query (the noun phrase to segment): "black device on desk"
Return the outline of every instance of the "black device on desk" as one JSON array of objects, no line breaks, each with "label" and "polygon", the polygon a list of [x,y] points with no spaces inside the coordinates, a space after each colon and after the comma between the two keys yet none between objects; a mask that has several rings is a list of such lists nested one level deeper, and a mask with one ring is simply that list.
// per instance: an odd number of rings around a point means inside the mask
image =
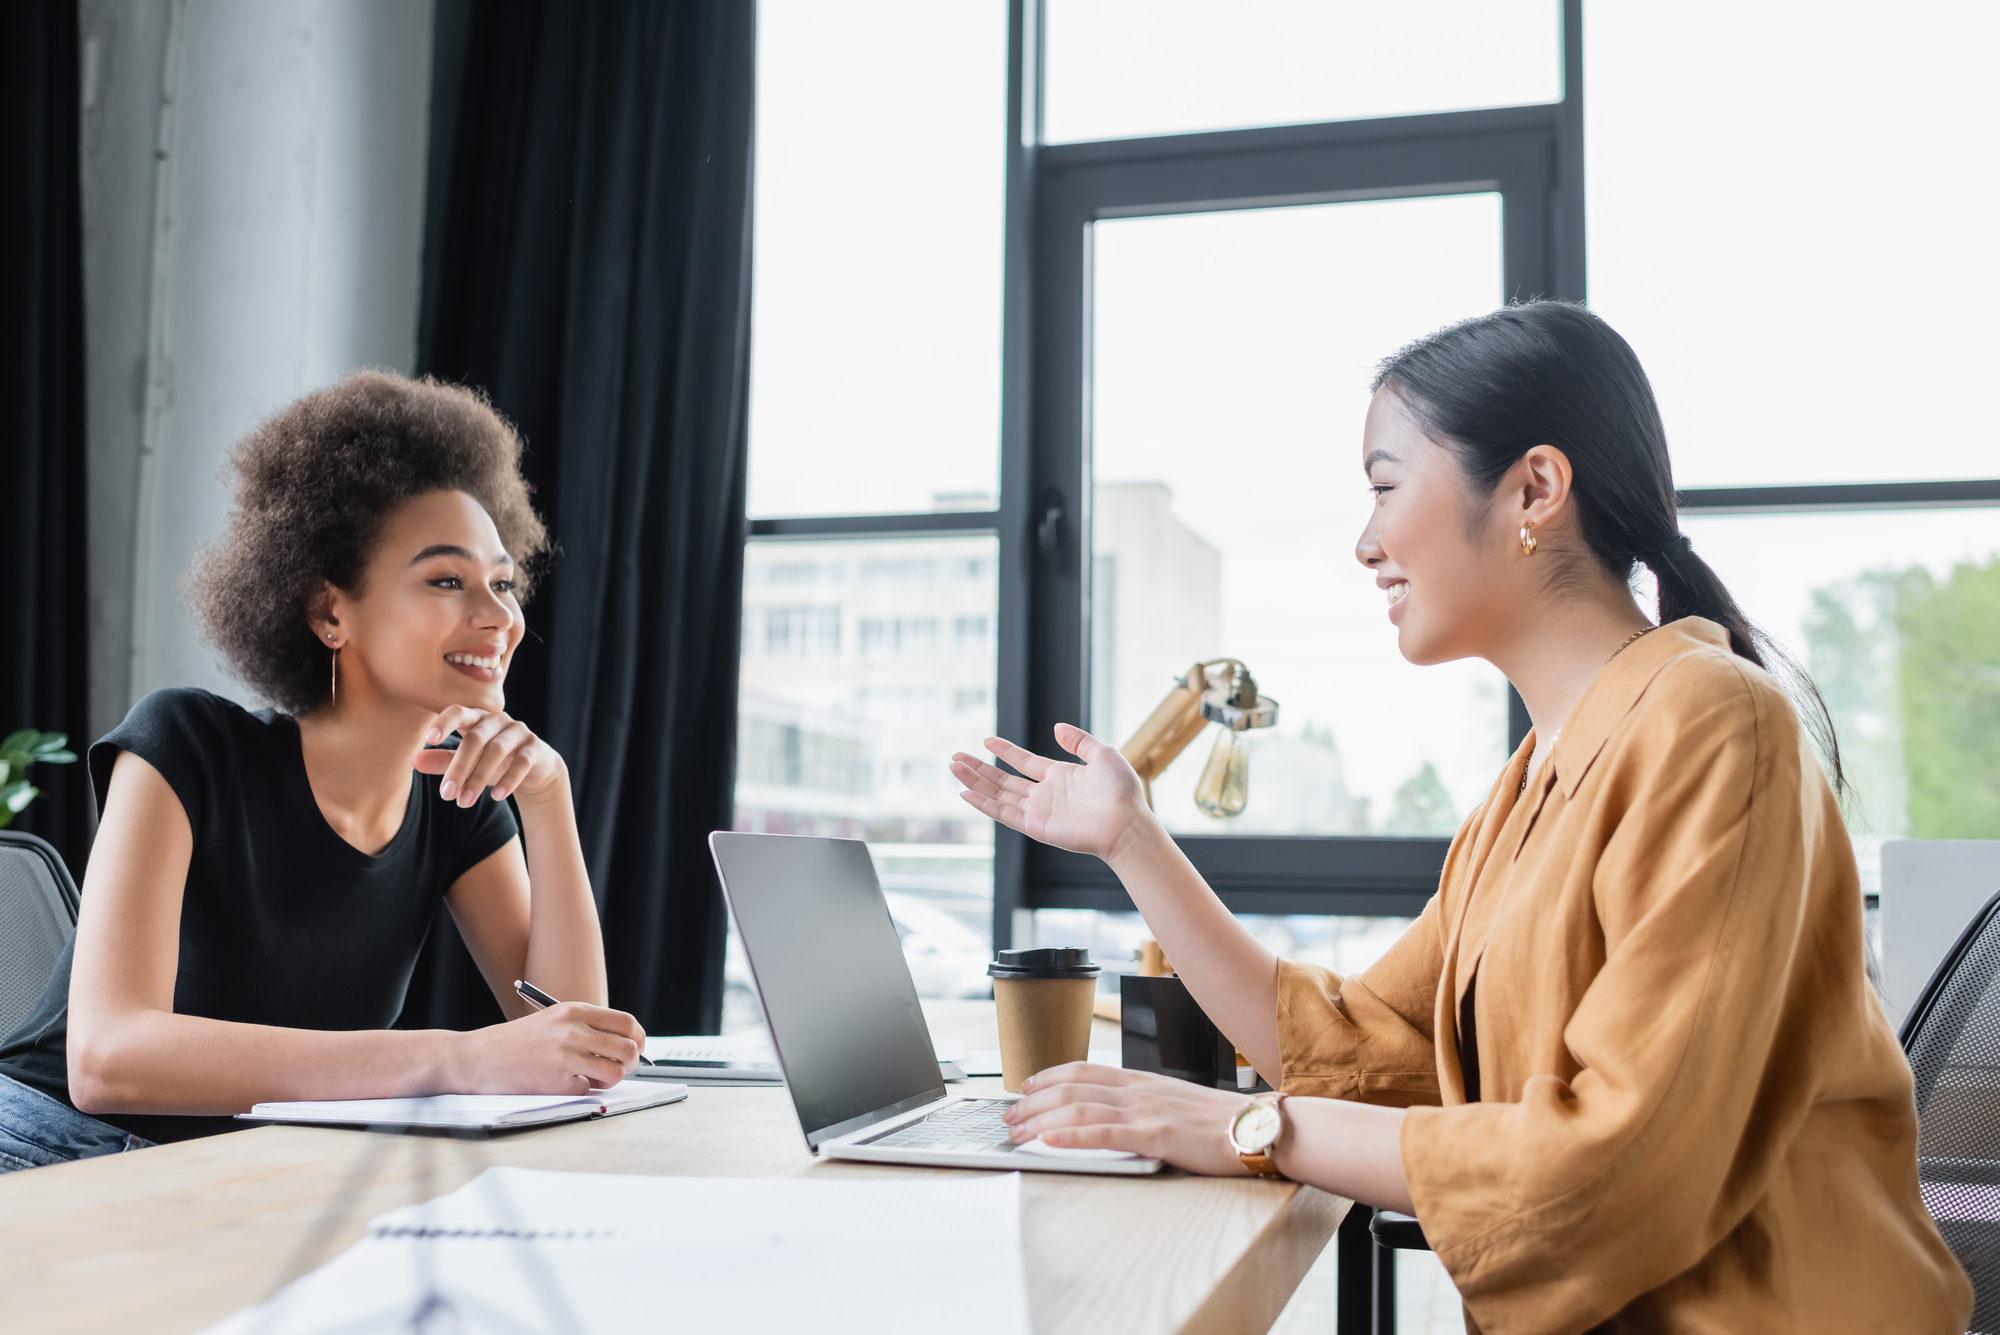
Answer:
[{"label": "black device on desk", "polygon": [[[1239,1090],[1235,1046],[1209,1019],[1177,976],[1122,975],[1120,979],[1121,1039],[1122,1064],[1125,1069],[1149,1071],[1219,1088]],[[1251,1087],[1252,1092],[1271,1088],[1259,1078]]]}]

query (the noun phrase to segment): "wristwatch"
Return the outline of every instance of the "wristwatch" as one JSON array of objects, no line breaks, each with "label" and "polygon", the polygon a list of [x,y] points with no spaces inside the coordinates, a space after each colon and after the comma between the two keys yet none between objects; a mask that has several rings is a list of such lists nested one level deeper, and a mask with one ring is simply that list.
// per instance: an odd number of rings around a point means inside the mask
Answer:
[{"label": "wristwatch", "polygon": [[1251,1098],[1233,1115],[1228,1128],[1228,1141],[1247,1168],[1264,1178],[1279,1179],[1283,1176],[1272,1160],[1271,1154],[1285,1129],[1287,1122],[1281,1106],[1287,1095],[1280,1093],[1264,1093]]}]

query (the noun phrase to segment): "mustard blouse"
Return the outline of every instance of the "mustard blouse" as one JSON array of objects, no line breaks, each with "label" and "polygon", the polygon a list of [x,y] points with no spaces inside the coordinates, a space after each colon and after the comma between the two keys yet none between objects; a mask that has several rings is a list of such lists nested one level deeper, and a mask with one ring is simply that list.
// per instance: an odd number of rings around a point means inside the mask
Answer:
[{"label": "mustard blouse", "polygon": [[[1456,1283],[1477,1332],[1963,1332],[1972,1290],[1919,1198],[1912,1073],[1865,975],[1857,866],[1837,806],[1787,698],[1771,678],[1730,651],[1722,628],[1693,617],[1644,636],[1615,657],[1581,700],[1525,792],[1518,791],[1535,740],[1526,741],[1453,842],[1437,893],[1407,934],[1374,966],[1354,977],[1281,961],[1278,1018],[1286,1092],[1412,1107],[1401,1137],[1403,1162],[1425,1234]],[[1473,1010],[1482,1102],[1467,1104],[1458,1051],[1458,1006],[1476,970]]]}]

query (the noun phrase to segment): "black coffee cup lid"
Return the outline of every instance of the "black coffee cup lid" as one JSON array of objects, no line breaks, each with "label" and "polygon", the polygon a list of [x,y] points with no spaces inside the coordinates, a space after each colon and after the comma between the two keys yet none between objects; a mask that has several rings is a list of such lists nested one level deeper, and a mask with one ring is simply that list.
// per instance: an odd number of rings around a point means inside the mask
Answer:
[{"label": "black coffee cup lid", "polygon": [[1092,962],[1087,948],[1073,947],[1047,947],[997,951],[997,958],[989,966],[988,975],[1001,979],[1044,979],[1097,977],[1101,972],[1101,967]]}]

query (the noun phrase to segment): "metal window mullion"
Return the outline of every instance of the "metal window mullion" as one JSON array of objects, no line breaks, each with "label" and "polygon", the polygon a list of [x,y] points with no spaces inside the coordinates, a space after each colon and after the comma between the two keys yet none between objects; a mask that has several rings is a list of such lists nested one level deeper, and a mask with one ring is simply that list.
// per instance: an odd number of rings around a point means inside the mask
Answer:
[{"label": "metal window mullion", "polygon": [[1809,484],[1751,487],[1686,488],[1679,492],[1679,509],[1684,514],[1732,514],[1826,512],[1877,509],[1913,509],[1993,506],[2000,503],[2000,478],[1882,483]]},{"label": "metal window mullion", "polygon": [[[1035,209],[1042,132],[1043,0],[1009,0],[1009,69],[1003,241],[1002,388],[1000,435],[999,585],[996,624],[995,720],[997,736],[1025,738],[1031,715],[1036,559],[1030,531],[1035,489],[1033,438],[1034,387]],[[1012,947],[1014,913],[1023,905],[1026,880],[1026,838],[996,824],[991,936],[996,950]]]}]

